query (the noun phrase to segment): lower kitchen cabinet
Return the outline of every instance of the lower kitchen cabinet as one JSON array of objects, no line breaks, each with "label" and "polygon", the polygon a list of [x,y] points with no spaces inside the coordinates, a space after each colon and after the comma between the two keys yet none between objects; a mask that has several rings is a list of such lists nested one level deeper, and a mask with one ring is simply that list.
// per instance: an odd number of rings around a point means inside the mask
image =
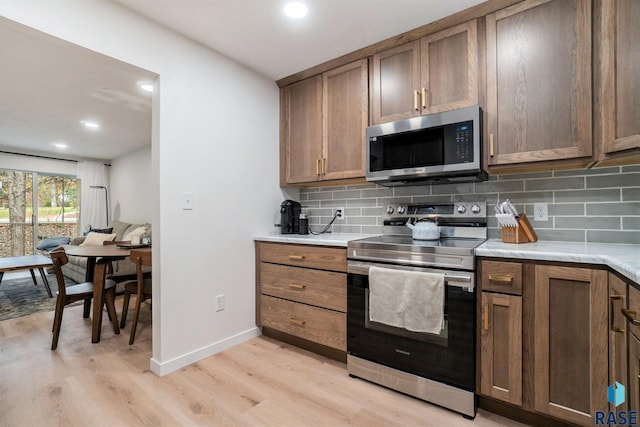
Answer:
[{"label": "lower kitchen cabinet", "polygon": [[482,292],[481,365],[480,393],[518,406],[522,405],[522,297],[488,292]]},{"label": "lower kitchen cabinet", "polygon": [[535,410],[580,425],[595,426],[595,412],[608,410],[607,397],[608,375],[608,353],[607,272],[603,270],[545,265],[537,265],[535,269],[534,336],[533,356],[534,364],[534,394]]},{"label": "lower kitchen cabinet", "polygon": [[[625,386],[628,395],[628,375],[627,338],[630,334],[622,310],[627,308],[627,284],[615,275],[609,272],[609,382],[611,384],[617,382]],[[610,411],[626,411],[628,406],[628,398],[625,402],[618,406],[610,404]]]},{"label": "lower kitchen cabinet", "polygon": [[640,405],[640,339],[632,333],[629,334],[628,349],[628,365],[629,381],[626,385],[628,406],[629,410],[639,411]]},{"label": "lower kitchen cabinet", "polygon": [[256,276],[256,323],[263,328],[264,334],[340,360],[346,360],[346,248],[340,248],[309,245],[263,242],[256,242],[257,263]]},{"label": "lower kitchen cabinet", "polygon": [[[608,279],[608,271],[564,264],[488,259],[481,259],[479,265],[481,300],[478,320],[480,335],[479,360],[480,395],[506,403],[518,409],[523,416],[546,417],[579,425],[594,426],[596,412],[609,410],[607,400],[609,347]],[[496,288],[510,293],[497,293]],[[515,286],[522,279],[522,287]]]}]

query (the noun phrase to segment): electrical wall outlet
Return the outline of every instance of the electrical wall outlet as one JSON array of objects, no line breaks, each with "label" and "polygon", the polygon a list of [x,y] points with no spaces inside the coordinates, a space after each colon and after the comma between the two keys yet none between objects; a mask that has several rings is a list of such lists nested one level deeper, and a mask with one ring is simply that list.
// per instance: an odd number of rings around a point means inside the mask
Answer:
[{"label": "electrical wall outlet", "polygon": [[225,295],[223,294],[216,296],[216,311],[220,311],[224,310],[225,306]]},{"label": "electrical wall outlet", "polygon": [[534,221],[548,221],[548,207],[547,203],[534,203]]},{"label": "electrical wall outlet", "polygon": [[340,207],[336,208],[336,210],[337,213],[336,218],[339,220],[343,220],[345,216],[345,208],[344,207]]}]

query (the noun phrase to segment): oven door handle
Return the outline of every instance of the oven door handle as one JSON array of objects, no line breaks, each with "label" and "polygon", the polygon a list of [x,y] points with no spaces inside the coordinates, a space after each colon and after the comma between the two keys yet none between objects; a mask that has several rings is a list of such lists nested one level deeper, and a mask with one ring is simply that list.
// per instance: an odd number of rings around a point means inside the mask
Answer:
[{"label": "oven door handle", "polygon": [[447,285],[465,288],[475,288],[475,277],[474,273],[468,272],[470,273],[454,271],[434,269],[428,268],[412,267],[393,265],[364,262],[354,261],[348,260],[347,271],[349,273],[368,276],[369,274],[369,268],[373,266],[384,268],[407,271],[427,272],[440,273],[444,274],[444,279]]}]

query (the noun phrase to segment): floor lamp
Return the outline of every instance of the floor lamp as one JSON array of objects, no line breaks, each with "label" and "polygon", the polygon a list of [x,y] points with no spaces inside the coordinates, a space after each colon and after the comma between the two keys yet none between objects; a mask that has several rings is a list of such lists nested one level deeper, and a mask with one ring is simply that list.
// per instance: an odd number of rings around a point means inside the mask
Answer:
[{"label": "floor lamp", "polygon": [[108,228],[109,222],[109,210],[108,195],[108,191],[107,187],[103,186],[90,186],[90,188],[100,189],[104,189],[105,193],[106,211],[106,217],[107,221],[106,225]]}]

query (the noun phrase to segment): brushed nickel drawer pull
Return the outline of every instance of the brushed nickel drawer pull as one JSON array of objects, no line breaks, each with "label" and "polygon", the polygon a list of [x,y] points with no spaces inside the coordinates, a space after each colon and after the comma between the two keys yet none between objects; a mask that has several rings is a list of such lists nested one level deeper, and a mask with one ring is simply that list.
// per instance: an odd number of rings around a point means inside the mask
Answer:
[{"label": "brushed nickel drawer pull", "polygon": [[305,289],[306,287],[306,285],[302,284],[291,283],[290,282],[289,287],[296,289]]},{"label": "brushed nickel drawer pull", "polygon": [[305,256],[303,255],[289,255],[289,259],[292,260],[304,260],[305,258]]},{"label": "brushed nickel drawer pull", "polygon": [[291,318],[289,319],[290,323],[291,323],[298,326],[304,326],[306,322],[304,320],[294,319],[296,318]]},{"label": "brushed nickel drawer pull", "polygon": [[489,278],[489,281],[498,282],[498,283],[507,284],[512,284],[513,282],[513,278],[512,276],[502,275],[496,275],[490,274],[488,278]]},{"label": "brushed nickel drawer pull", "polygon": [[489,304],[485,304],[484,306],[483,317],[483,326],[484,330],[489,330]]},{"label": "brushed nickel drawer pull", "polygon": [[640,321],[636,319],[636,311],[623,308],[621,308],[621,311],[624,316],[634,325],[640,325]]},{"label": "brushed nickel drawer pull", "polygon": [[623,333],[624,329],[615,326],[614,324],[615,316],[614,301],[617,300],[622,300],[624,305],[624,301],[625,297],[624,295],[610,295],[610,330],[613,332],[619,333]]}]

